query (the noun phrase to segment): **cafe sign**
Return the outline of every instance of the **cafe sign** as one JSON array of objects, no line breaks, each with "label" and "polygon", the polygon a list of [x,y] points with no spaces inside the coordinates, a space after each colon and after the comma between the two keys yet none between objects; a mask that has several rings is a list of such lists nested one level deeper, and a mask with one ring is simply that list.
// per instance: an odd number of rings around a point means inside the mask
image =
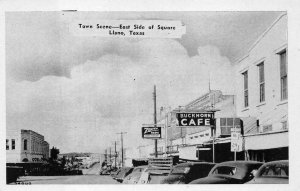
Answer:
[{"label": "cafe sign", "polygon": [[202,113],[176,113],[177,122],[177,126],[182,127],[189,127],[206,126],[213,126],[214,124],[214,113],[206,112]]}]

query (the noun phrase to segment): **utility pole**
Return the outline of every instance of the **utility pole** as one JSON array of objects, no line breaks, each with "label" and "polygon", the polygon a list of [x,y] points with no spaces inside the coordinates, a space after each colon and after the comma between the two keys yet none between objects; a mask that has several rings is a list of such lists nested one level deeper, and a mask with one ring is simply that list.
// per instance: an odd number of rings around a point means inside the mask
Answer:
[{"label": "utility pole", "polygon": [[115,161],[115,169],[117,165],[116,164],[117,153],[116,148],[116,140],[115,143],[115,157],[114,155]]},{"label": "utility pole", "polygon": [[127,134],[127,132],[121,132],[116,134],[121,134],[121,146],[122,160],[122,167],[124,167],[124,154],[123,141],[123,134]]},{"label": "utility pole", "polygon": [[105,162],[107,162],[107,149],[105,149]]},{"label": "utility pole", "polygon": [[[156,85],[154,85],[154,91],[153,95],[154,103],[154,126],[156,129],[157,125],[157,120],[156,116],[157,118],[156,113]],[[158,156],[157,151],[157,139],[153,140],[155,141],[155,158],[159,157]]]},{"label": "utility pole", "polygon": [[109,161],[111,164],[111,146],[110,148]]}]

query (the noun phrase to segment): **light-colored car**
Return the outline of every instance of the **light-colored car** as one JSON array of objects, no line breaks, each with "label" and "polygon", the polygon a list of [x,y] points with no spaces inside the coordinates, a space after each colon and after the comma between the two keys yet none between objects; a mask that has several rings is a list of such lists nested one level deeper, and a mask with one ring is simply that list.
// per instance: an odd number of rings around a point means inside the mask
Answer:
[{"label": "light-colored car", "polygon": [[281,160],[279,161],[274,161],[266,163],[260,167],[256,173],[254,178],[249,182],[247,183],[252,184],[288,184],[289,182],[289,164],[288,160]]},{"label": "light-colored car", "polygon": [[137,166],[139,167],[135,167],[132,172],[132,173],[125,177],[124,181],[122,182],[125,184],[137,184],[142,174],[147,168],[149,166]]},{"label": "light-colored car", "polygon": [[142,172],[139,182],[138,180],[138,184],[161,184],[161,181],[168,176],[170,172],[170,168],[166,167],[160,167],[153,166],[146,168],[143,173]]}]

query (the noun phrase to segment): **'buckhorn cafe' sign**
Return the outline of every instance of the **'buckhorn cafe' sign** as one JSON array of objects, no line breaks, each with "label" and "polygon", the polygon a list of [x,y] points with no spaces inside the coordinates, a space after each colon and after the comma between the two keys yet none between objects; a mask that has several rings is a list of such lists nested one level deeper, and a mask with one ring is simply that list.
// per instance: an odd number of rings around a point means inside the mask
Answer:
[{"label": "'buckhorn cafe' sign", "polygon": [[177,126],[182,127],[188,127],[205,126],[210,126],[214,125],[214,113],[210,112],[204,112],[202,113],[176,113],[177,122]]}]

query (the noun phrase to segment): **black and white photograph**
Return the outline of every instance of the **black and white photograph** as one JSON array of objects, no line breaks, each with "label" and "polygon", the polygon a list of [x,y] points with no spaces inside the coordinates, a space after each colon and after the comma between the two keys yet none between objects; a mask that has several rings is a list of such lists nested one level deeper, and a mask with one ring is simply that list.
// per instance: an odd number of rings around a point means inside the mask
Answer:
[{"label": "black and white photograph", "polygon": [[58,185],[97,184],[106,185],[117,184],[121,189],[124,184],[193,184],[199,188],[204,184],[289,184],[289,168],[290,153],[289,129],[296,126],[289,123],[289,76],[288,11],[224,11],[96,11],[63,10],[59,11],[5,11],[5,106],[6,168],[6,185],[28,185]]}]

